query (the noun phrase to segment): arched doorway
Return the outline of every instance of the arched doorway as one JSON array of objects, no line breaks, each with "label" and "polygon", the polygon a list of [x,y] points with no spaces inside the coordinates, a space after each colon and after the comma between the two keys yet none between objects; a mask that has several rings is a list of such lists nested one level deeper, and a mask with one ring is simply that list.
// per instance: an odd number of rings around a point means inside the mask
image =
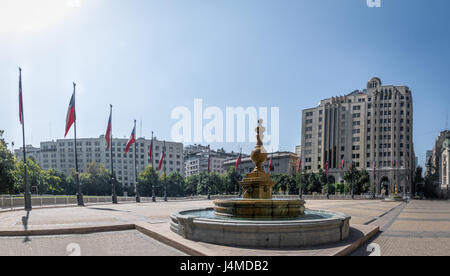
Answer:
[{"label": "arched doorway", "polygon": [[381,185],[380,183],[381,190],[384,190],[385,192],[385,196],[389,196],[390,190],[390,181],[388,177],[386,176],[385,176],[381,178],[381,183],[380,181]]}]

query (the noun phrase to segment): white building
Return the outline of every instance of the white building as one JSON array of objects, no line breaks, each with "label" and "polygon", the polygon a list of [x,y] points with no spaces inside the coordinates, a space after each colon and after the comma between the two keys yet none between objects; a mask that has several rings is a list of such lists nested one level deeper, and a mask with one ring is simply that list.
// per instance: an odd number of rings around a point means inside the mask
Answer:
[{"label": "white building", "polygon": [[[42,169],[47,170],[52,168],[63,172],[68,176],[75,167],[74,139],[61,139],[56,141],[44,142],[41,143],[40,151],[35,151],[34,155],[37,155],[36,161]],[[78,167],[80,172],[86,172],[91,163],[103,164],[106,169],[110,170],[111,166],[111,161],[110,150],[106,150],[106,142],[103,134],[98,138],[85,138],[77,139]],[[126,155],[124,153],[128,139],[113,139],[111,144],[112,149],[114,172],[118,181],[126,187],[135,184],[134,144]],[[184,174],[183,151],[183,143],[166,142],[166,172],[169,173],[176,171],[183,175]],[[137,159],[137,172],[138,174],[151,164],[148,153],[152,140],[141,138],[136,139]],[[153,162],[155,168],[161,158],[164,142],[155,139],[153,151]],[[22,149],[15,152],[18,159],[21,159],[23,155]]]}]

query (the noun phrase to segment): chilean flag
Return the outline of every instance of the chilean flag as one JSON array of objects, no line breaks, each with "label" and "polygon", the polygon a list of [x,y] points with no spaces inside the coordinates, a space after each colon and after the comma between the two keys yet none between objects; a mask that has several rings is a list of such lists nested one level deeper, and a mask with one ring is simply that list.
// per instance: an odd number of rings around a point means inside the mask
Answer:
[{"label": "chilean flag", "polygon": [[394,160],[393,159],[392,164],[393,168],[397,167],[396,166],[396,161]]},{"label": "chilean flag", "polygon": [[20,124],[23,124],[23,107],[22,90],[22,82],[21,73],[22,69],[20,68],[19,67],[20,72],[19,81],[19,116]]},{"label": "chilean flag", "polygon": [[240,154],[236,162],[235,167],[236,173],[238,171],[239,165],[240,164],[242,159],[241,156]]},{"label": "chilean flag", "polygon": [[76,120],[75,103],[75,88],[76,84],[74,82],[74,91],[70,101],[66,117],[66,129],[64,138],[65,137],[66,137],[71,127],[75,121]]},{"label": "chilean flag", "polygon": [[105,137],[107,144],[106,150],[109,150],[110,146],[111,135],[112,121],[112,111],[111,111],[109,119],[107,128],[106,132]]},{"label": "chilean flag", "polygon": [[328,173],[328,161],[326,161],[324,166],[325,170],[325,175],[329,174]]},{"label": "chilean flag", "polygon": [[272,170],[272,165],[273,157],[272,155],[269,161],[269,167],[268,165],[269,174]]},{"label": "chilean flag", "polygon": [[152,162],[152,158],[153,146],[153,141],[152,139],[151,146],[150,144],[148,155],[149,153],[150,162]]},{"label": "chilean flag", "polygon": [[208,145],[209,154],[208,155],[208,171],[206,172],[210,173],[210,145]]},{"label": "chilean flag", "polygon": [[159,162],[158,169],[158,171],[161,171],[162,167],[165,157],[165,152],[163,151],[161,158]]},{"label": "chilean flag", "polygon": [[302,158],[302,157],[299,158],[298,167],[297,171],[300,172],[301,172],[301,168]]},{"label": "chilean flag", "polygon": [[133,143],[135,143],[136,139],[135,141],[135,131],[136,127],[134,127],[132,132],[131,135],[131,136],[126,146],[125,152],[125,156],[128,153],[130,148]]},{"label": "chilean flag", "polygon": [[342,159],[340,169],[343,170],[344,168],[344,159]]}]

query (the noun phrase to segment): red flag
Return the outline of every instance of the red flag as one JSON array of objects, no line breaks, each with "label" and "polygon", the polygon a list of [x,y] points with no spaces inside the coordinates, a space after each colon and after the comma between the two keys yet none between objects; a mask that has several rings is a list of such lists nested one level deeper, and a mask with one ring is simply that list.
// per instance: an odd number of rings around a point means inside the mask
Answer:
[{"label": "red flag", "polygon": [[135,141],[135,127],[134,127],[132,132],[131,135],[131,136],[127,144],[125,151],[125,156],[128,153],[130,148],[133,143],[135,143],[136,139]]},{"label": "red flag", "polygon": [[272,155],[269,161],[269,168],[268,166],[269,174],[272,170],[272,167],[273,157]]},{"label": "red flag", "polygon": [[71,127],[72,126],[76,119],[75,104],[75,82],[74,85],[74,91],[70,101],[66,117],[66,129],[64,138],[65,137],[66,137]]},{"label": "red flag", "polygon": [[241,156],[240,154],[236,162],[235,167],[236,173],[238,171],[239,165],[240,164],[242,159],[241,160]]},{"label": "red flag", "polygon": [[301,168],[302,158],[302,157],[299,158],[298,167],[297,171],[300,172],[301,172]]},{"label": "red flag", "polygon": [[328,173],[328,161],[326,161],[324,166],[325,168],[325,175],[329,174]]},{"label": "red flag", "polygon": [[105,136],[106,141],[107,145],[106,150],[109,150],[111,143],[111,136],[112,120],[112,109],[110,113],[110,114],[107,128]]},{"label": "red flag", "polygon": [[158,169],[158,171],[161,171],[162,167],[165,157],[165,152],[163,151],[161,158],[159,162]]},{"label": "red flag", "polygon": [[149,150],[148,155],[149,153],[150,162],[152,162],[152,158],[153,144],[153,140],[152,140]]},{"label": "red flag", "polygon": [[340,168],[341,168],[342,171],[344,168],[344,159],[342,159]]},{"label": "red flag", "polygon": [[208,158],[208,171],[206,172],[210,173],[210,145],[208,145],[208,151],[209,149]]},{"label": "red flag", "polygon": [[393,169],[394,168],[396,167],[396,163],[394,159],[392,162]]},{"label": "red flag", "polygon": [[20,124],[23,124],[23,107],[22,90],[22,82],[21,73],[22,69],[20,68],[19,67],[20,72],[19,81],[19,116]]}]

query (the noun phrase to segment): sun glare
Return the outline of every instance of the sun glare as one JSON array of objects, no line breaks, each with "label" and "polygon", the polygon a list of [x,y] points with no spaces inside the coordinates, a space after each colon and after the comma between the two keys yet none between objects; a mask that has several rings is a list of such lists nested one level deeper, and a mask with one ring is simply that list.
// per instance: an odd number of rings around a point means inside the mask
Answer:
[{"label": "sun glare", "polygon": [[44,30],[49,27],[55,25],[60,24],[72,9],[81,7],[81,0],[2,0],[0,6],[0,33],[21,33],[36,32]]}]

